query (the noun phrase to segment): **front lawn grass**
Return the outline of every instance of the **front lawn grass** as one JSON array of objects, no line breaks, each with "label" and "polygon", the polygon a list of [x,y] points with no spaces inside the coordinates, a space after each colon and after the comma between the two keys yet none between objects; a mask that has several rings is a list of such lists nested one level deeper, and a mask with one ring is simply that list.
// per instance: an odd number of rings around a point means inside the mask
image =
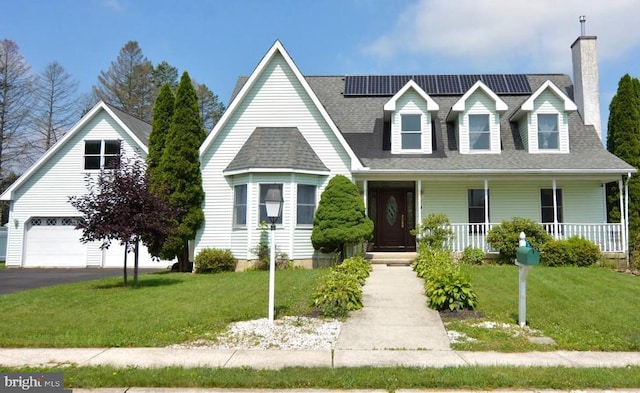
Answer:
[{"label": "front lawn grass", "polygon": [[[524,337],[516,337],[499,329],[490,329],[470,326],[480,321],[471,319],[460,321],[446,318],[450,330],[462,331],[479,341],[454,345],[455,349],[513,351],[548,350],[640,351],[640,304],[640,277],[601,268],[555,267],[535,267],[530,270],[527,281],[527,320],[528,326],[555,340],[557,345],[532,344]],[[484,315],[483,321],[508,323],[517,326],[518,320],[518,268],[514,266],[476,266],[471,269],[472,287],[479,295],[479,305],[477,311]]]},{"label": "front lawn grass", "polygon": [[615,368],[511,367],[448,367],[444,368],[374,367],[350,368],[287,368],[280,370],[256,370],[248,368],[225,369],[215,368],[182,368],[178,367],[143,369],[133,367],[119,368],[102,366],[98,367],[69,367],[49,369],[13,369],[0,367],[1,372],[18,372],[55,371],[64,373],[65,381],[64,385],[69,388],[148,387],[221,388],[268,389],[282,390],[287,389],[385,389],[389,391],[420,388],[481,390],[534,388],[567,390],[584,389],[620,389],[640,387],[640,367]]},{"label": "front lawn grass", "polygon": [[[163,346],[211,337],[221,331],[231,322],[268,317],[268,272],[258,271],[246,272],[199,275],[164,272],[140,276],[140,287],[123,287],[121,278],[112,278],[43,288],[9,294],[0,296],[0,309],[2,313],[0,320],[0,347],[142,347]],[[276,271],[275,303],[277,315],[303,315],[311,312],[311,288],[315,288],[320,276],[326,273],[324,269],[308,270],[296,269]]]}]

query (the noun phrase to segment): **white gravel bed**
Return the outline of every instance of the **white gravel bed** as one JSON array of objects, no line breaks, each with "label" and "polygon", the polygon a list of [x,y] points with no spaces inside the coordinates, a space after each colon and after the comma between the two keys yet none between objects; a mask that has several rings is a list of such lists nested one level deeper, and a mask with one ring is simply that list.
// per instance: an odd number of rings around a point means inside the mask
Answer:
[{"label": "white gravel bed", "polygon": [[199,340],[189,343],[172,345],[171,348],[231,349],[270,349],[293,350],[329,350],[334,348],[341,329],[342,322],[336,320],[302,317],[285,317],[276,320],[271,324],[267,318],[255,320],[237,322],[230,325],[225,332],[211,340]]}]

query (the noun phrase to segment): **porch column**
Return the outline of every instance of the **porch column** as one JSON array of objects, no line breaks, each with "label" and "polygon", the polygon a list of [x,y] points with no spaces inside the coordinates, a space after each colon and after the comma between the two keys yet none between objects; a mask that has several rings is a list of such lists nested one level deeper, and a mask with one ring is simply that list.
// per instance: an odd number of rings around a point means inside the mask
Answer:
[{"label": "porch column", "polygon": [[625,202],[624,202],[626,191],[625,193],[624,180],[624,176],[618,181],[619,199],[620,222],[621,226],[621,235],[620,233],[621,238],[620,240],[622,244],[623,251],[627,251],[626,245],[627,241],[625,219],[626,215]]},{"label": "porch column", "polygon": [[556,179],[553,179],[552,185],[553,207],[554,216],[553,219],[554,234],[554,238],[558,238],[559,229],[558,224],[558,216],[557,201],[557,197],[556,193],[557,187]]},{"label": "porch column", "polygon": [[368,217],[368,180],[364,180],[363,185],[363,190],[364,194],[363,199],[364,197],[364,203],[365,213]]},{"label": "porch column", "polygon": [[631,176],[631,172],[627,174],[627,179],[625,183],[625,239],[626,245],[625,243],[625,248],[627,259],[627,267],[629,264],[629,208],[629,181]]},{"label": "porch column", "polygon": [[416,188],[416,198],[417,206],[416,204],[417,213],[416,217],[417,221],[417,225],[421,224],[422,222],[422,182],[423,181],[419,180],[415,183],[417,183]]},{"label": "porch column", "polygon": [[[485,237],[488,232],[489,228],[489,194],[488,181],[486,178],[484,181],[484,231],[483,233]],[[484,248],[484,243],[483,246]]]}]

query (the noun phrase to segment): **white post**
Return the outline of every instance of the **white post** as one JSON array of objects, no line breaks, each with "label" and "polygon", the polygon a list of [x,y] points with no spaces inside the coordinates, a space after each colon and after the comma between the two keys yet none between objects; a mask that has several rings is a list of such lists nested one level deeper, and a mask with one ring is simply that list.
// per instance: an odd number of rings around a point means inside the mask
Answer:
[{"label": "white post", "polygon": [[268,317],[270,322],[274,322],[274,302],[275,280],[275,224],[271,224],[270,256],[269,283],[269,296],[268,303],[269,301]]},{"label": "white post", "polygon": [[[526,282],[527,276],[531,266],[520,264],[516,259],[516,264],[519,268],[519,323],[520,327],[524,327],[526,324]],[[519,238],[519,247],[523,247],[526,246],[526,237],[524,232],[521,232]]]},{"label": "white post", "polygon": [[559,238],[558,217],[557,195],[557,186],[556,179],[553,179],[552,187],[553,199],[553,208],[554,216],[553,220],[554,224],[554,238],[557,239]]},{"label": "white post", "polygon": [[625,248],[627,260],[627,268],[629,265],[629,254],[630,250],[629,231],[629,184],[631,173],[627,173],[627,179],[625,182],[625,207],[624,211],[625,219],[624,231],[625,241],[624,239],[625,244]]}]

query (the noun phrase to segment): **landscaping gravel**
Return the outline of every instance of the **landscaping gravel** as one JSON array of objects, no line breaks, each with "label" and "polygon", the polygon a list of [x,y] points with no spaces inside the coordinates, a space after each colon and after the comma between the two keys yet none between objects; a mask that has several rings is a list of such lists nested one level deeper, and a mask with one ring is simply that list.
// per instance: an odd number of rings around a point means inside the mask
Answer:
[{"label": "landscaping gravel", "polygon": [[302,317],[288,317],[276,320],[271,324],[267,318],[237,322],[230,325],[227,330],[213,340],[202,339],[190,343],[173,345],[172,348],[231,349],[270,349],[293,350],[328,350],[333,349],[340,333],[342,323],[336,320]]}]

